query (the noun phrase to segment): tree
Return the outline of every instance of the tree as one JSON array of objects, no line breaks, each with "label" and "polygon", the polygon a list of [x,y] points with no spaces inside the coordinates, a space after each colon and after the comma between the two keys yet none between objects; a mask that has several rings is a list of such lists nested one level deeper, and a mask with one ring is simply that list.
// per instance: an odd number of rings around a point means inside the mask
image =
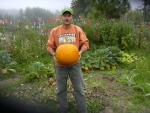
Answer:
[{"label": "tree", "polygon": [[141,14],[143,14],[143,21],[148,22],[150,22],[150,17],[149,19],[150,15],[150,0],[139,0],[139,3],[141,3],[141,7],[139,7],[135,10],[141,11]]},{"label": "tree", "polygon": [[130,2],[129,4],[128,0],[72,0],[72,2],[71,6],[74,12],[75,16],[78,14],[84,14],[85,16],[90,15],[94,16],[94,18],[99,18],[100,15],[104,15],[108,18],[119,18],[126,13],[131,9]]},{"label": "tree", "polygon": [[[97,0],[94,5],[94,7],[96,11],[94,14],[96,18],[98,15],[104,15],[108,18],[120,18],[121,16],[122,15],[123,15],[129,11],[131,7],[129,2],[127,1],[129,0]],[[95,1],[93,0],[92,0],[93,2]]]},{"label": "tree", "polygon": [[54,16],[54,14],[47,10],[41,8],[35,7],[37,8],[31,8],[27,7],[25,11],[25,16],[27,19],[31,19],[37,21],[38,17],[42,17],[44,19],[48,19]]},{"label": "tree", "polygon": [[19,14],[19,18],[22,22],[24,18],[24,13],[22,9],[20,9]]},{"label": "tree", "polygon": [[150,0],[142,0],[144,3],[143,11],[144,13],[144,21],[148,21],[149,23],[150,20],[149,16],[150,18]]},{"label": "tree", "polygon": [[87,2],[91,0],[72,0],[71,5],[72,10],[73,8],[74,16],[75,18],[80,17],[78,16],[82,15],[86,17],[88,13],[88,10],[87,9],[89,5],[89,2]]},{"label": "tree", "polygon": [[0,12],[0,20],[4,19],[3,18],[3,16]]}]

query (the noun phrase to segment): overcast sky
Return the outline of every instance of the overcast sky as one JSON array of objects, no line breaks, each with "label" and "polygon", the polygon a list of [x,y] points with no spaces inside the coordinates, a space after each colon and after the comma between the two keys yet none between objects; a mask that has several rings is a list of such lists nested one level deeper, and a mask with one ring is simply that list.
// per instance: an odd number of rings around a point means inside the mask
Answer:
[{"label": "overcast sky", "polygon": [[71,5],[71,1],[73,0],[0,0],[0,9],[26,9],[24,8],[29,7],[33,8],[34,7],[38,7],[50,10],[50,11],[54,11],[59,10],[60,12],[63,8],[68,7],[72,6]]}]

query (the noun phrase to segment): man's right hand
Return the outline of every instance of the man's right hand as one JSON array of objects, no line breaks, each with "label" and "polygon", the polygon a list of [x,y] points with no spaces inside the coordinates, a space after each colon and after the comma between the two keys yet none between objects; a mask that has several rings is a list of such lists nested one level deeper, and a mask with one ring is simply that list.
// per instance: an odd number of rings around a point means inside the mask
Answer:
[{"label": "man's right hand", "polygon": [[55,52],[53,55],[54,60],[57,62],[57,60],[55,56]]}]

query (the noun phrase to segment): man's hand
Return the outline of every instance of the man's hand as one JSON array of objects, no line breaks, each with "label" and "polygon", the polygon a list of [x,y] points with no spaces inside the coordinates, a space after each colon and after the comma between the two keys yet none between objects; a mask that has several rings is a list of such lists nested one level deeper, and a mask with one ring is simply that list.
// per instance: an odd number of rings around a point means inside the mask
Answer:
[{"label": "man's hand", "polygon": [[83,53],[79,52],[79,61],[81,58],[81,54]]},{"label": "man's hand", "polygon": [[55,56],[55,52],[53,55],[54,60],[57,62],[57,60]]}]

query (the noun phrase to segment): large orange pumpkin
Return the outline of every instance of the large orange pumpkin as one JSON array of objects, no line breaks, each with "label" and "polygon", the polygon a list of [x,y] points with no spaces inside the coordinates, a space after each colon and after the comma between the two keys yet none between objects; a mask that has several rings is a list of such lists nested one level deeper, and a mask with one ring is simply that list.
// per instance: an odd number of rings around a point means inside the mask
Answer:
[{"label": "large orange pumpkin", "polygon": [[55,56],[59,63],[60,62],[62,64],[67,65],[71,65],[77,63],[79,59],[79,53],[78,49],[75,45],[71,44],[63,44],[57,47],[59,48],[56,49],[56,53]]}]

